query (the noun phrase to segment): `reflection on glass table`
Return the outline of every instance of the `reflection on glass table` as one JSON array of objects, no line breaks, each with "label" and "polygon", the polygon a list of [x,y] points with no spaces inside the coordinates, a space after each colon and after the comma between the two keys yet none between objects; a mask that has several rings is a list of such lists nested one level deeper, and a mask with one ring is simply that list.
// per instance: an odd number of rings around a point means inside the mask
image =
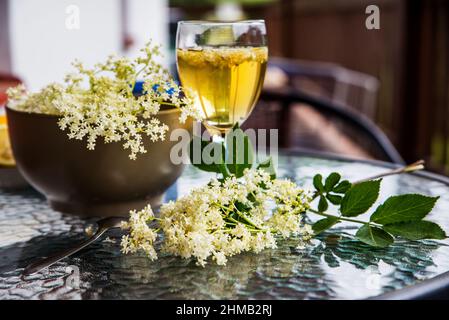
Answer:
[{"label": "reflection on glass table", "polygon": [[[259,254],[248,253],[231,257],[225,267],[209,264],[204,268],[196,266],[193,261],[165,255],[153,263],[141,254],[123,256],[120,252],[120,230],[112,230],[103,240],[39,273],[25,277],[20,276],[24,266],[35,259],[67,247],[85,237],[84,229],[92,222],[53,211],[47,205],[44,198],[32,190],[18,192],[0,191],[0,299],[162,299],[167,298],[184,299],[364,299],[389,292],[394,294],[398,290],[435,277],[449,270],[449,252],[448,241],[399,241],[385,249],[373,249],[354,239],[352,226],[342,223],[336,228],[319,236],[304,249],[298,249],[294,239],[281,241],[277,249],[266,250]],[[333,171],[341,172],[347,179],[357,179],[385,171],[386,164],[377,162],[360,162],[284,153],[279,158],[279,175],[293,179],[306,186],[311,186],[311,177],[318,172],[326,175]],[[449,230],[449,186],[445,178],[428,174],[414,174],[384,178],[380,202],[389,194],[416,192],[442,196],[429,218]],[[174,199],[188,192],[192,187],[204,184],[211,176],[189,166],[179,180],[166,194],[166,200]]]}]

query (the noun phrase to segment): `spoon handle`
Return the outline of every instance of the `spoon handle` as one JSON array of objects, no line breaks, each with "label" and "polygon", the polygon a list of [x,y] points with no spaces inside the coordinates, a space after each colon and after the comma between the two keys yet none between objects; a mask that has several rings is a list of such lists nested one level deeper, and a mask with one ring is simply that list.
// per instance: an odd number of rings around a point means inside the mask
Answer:
[{"label": "spoon handle", "polygon": [[109,228],[100,228],[93,236],[74,247],[66,250],[64,250],[58,253],[43,259],[37,261],[32,263],[25,268],[22,275],[30,275],[50,266],[59,261],[65,258],[74,254],[92,243],[102,236]]}]

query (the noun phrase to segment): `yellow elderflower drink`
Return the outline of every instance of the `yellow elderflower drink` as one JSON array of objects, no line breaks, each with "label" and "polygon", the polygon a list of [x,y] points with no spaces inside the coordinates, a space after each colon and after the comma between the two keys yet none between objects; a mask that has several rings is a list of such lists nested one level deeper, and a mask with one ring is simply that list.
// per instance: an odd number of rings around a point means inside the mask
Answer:
[{"label": "yellow elderflower drink", "polygon": [[199,49],[177,49],[178,70],[183,87],[190,89],[197,108],[202,110],[204,124],[214,132],[226,133],[235,123],[244,121],[249,115],[254,107],[262,88],[268,57],[268,51],[266,47],[209,48]]}]

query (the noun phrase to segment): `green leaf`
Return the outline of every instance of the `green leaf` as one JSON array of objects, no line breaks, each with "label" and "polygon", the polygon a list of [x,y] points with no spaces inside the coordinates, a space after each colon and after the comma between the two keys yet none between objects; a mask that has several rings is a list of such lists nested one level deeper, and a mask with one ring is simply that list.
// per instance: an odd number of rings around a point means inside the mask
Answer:
[{"label": "green leaf", "polygon": [[326,197],[332,204],[336,205],[340,205],[342,201],[343,197],[338,195],[328,194],[327,193]]},{"label": "green leaf", "polygon": [[257,169],[261,169],[269,173],[272,180],[276,178],[276,173],[271,155],[268,159],[262,162],[257,165]]},{"label": "green leaf", "polygon": [[328,217],[323,219],[322,219],[314,223],[312,227],[313,230],[315,235],[317,235],[322,232],[330,228],[341,221],[336,217]]},{"label": "green leaf", "polygon": [[318,209],[319,212],[323,212],[327,210],[328,208],[328,203],[325,197],[323,196],[321,196],[319,200]]},{"label": "green leaf", "polygon": [[346,193],[341,203],[340,210],[343,216],[353,217],[361,214],[367,211],[375,202],[378,198],[381,180],[370,180],[353,185]]},{"label": "green leaf", "polygon": [[343,180],[336,186],[331,190],[335,193],[344,194],[351,188],[352,184],[347,180]]},{"label": "green leaf", "polygon": [[333,172],[326,178],[324,188],[325,191],[328,192],[332,191],[332,190],[336,184],[340,181],[341,177],[341,175],[335,172]]},{"label": "green leaf", "polygon": [[365,225],[358,229],[356,234],[356,238],[365,243],[372,246],[379,247],[386,247],[394,242],[394,238],[387,232],[379,228],[370,226],[369,225]]},{"label": "green leaf", "polygon": [[217,143],[204,140],[197,136],[193,136],[192,140],[190,142],[188,150],[191,163],[196,167],[201,170],[209,172],[222,173],[222,166],[224,166],[224,158],[225,152],[224,145]]},{"label": "green leaf", "polygon": [[394,235],[410,240],[433,239],[444,239],[447,237],[445,231],[437,224],[429,221],[421,220],[422,221],[417,221],[397,223],[391,224],[384,226],[385,230]]},{"label": "green leaf", "polygon": [[254,161],[254,156],[253,147],[251,142],[249,138],[238,126],[234,126],[233,130],[227,134],[226,139],[226,146],[228,157],[227,155],[226,161],[227,167],[232,174],[236,175],[237,179],[243,175],[244,170],[252,168]]},{"label": "green leaf", "polygon": [[406,194],[402,195],[389,197],[382,205],[380,205],[372,215],[370,221],[378,223],[383,225],[401,222],[416,221],[423,219],[433,208],[439,197],[431,197],[418,194]]},{"label": "green leaf", "polygon": [[320,174],[318,174],[313,177],[313,184],[316,190],[321,191],[319,192],[324,192],[324,186],[322,182],[322,175]]}]

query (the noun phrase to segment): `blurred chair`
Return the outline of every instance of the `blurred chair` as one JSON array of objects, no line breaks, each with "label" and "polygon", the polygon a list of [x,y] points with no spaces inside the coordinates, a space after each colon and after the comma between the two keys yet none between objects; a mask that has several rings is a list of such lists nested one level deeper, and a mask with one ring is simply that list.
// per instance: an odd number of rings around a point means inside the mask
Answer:
[{"label": "blurred chair", "polygon": [[269,129],[278,128],[280,134],[279,139],[280,145],[285,148],[292,148],[315,152],[324,152],[365,159],[378,159],[398,163],[403,163],[403,159],[383,132],[373,121],[376,115],[376,100],[379,83],[375,77],[347,69],[333,63],[313,62],[280,58],[270,58],[261,99],[244,127],[262,128]]},{"label": "blurred chair", "polygon": [[323,62],[316,62],[272,57],[269,61],[268,69],[272,73],[281,70],[287,77],[287,86],[299,89],[303,92],[310,94],[314,96],[328,99],[332,102],[357,110],[367,116],[371,119],[375,119],[376,113],[376,101],[379,84],[378,80],[373,76],[348,69],[336,64]]},{"label": "blurred chair", "polygon": [[279,145],[285,148],[300,149],[308,151],[330,153],[365,159],[377,159],[397,163],[404,163],[402,158],[387,137],[377,125],[366,116],[344,105],[332,102],[328,99],[316,97],[298,90],[286,87],[282,89],[263,89],[259,103],[243,127],[259,129],[279,129]]}]

